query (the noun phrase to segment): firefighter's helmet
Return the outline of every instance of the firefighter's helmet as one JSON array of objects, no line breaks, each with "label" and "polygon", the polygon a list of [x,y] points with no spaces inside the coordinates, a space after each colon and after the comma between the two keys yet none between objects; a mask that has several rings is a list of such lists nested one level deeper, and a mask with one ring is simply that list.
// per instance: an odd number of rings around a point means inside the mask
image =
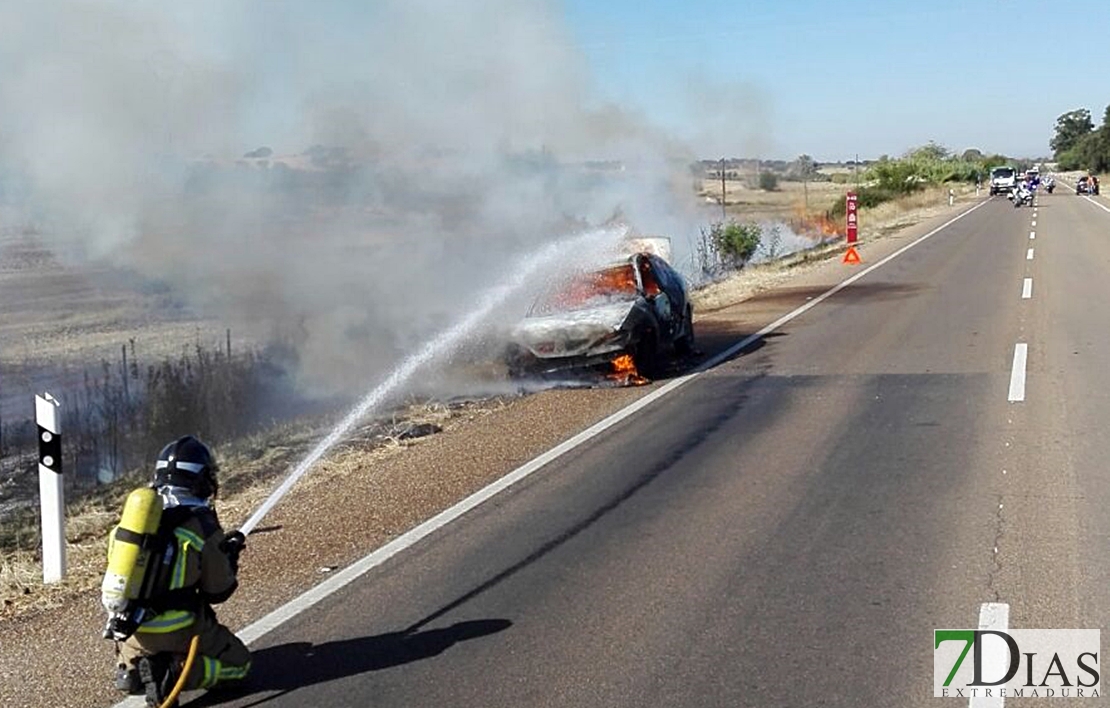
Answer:
[{"label": "firefighter's helmet", "polygon": [[154,483],[156,487],[169,485],[188,489],[199,498],[206,499],[214,495],[218,489],[217,473],[218,469],[214,456],[206,445],[193,436],[184,436],[166,445],[159,454],[154,475]]}]

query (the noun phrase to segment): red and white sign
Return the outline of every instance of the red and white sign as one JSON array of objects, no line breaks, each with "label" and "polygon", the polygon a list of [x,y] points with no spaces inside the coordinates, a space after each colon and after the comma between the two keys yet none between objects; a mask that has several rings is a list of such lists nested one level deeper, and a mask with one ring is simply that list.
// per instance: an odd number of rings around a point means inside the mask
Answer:
[{"label": "red and white sign", "polygon": [[849,245],[856,243],[858,238],[858,211],[857,194],[854,192],[848,192],[846,198],[846,230],[847,238],[846,240]]}]

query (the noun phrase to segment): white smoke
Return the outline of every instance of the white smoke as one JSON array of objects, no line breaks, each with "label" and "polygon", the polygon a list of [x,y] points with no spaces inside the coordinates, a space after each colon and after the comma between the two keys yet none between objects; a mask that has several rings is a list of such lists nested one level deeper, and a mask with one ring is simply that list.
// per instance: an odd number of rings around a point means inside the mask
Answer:
[{"label": "white smoke", "polygon": [[174,4],[105,0],[8,0],[0,4],[0,204],[62,244],[166,284],[206,316],[280,337],[295,346],[305,382],[330,391],[364,384],[423,338],[464,314],[473,297],[515,260],[561,234],[603,222],[618,211],[641,232],[672,235],[680,248],[698,228],[687,166],[694,155],[640,118],[598,100],[586,67],[555,4],[541,0],[381,0],[374,3],[200,0]]}]

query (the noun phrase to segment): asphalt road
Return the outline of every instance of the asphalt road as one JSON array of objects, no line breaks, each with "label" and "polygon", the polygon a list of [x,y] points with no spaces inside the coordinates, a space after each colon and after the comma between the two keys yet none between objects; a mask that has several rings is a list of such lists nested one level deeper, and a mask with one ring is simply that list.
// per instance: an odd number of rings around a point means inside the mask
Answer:
[{"label": "asphalt road", "polygon": [[[1034,228],[1031,211],[997,198],[790,322],[741,355],[718,366],[394,558],[257,642],[252,690],[222,706],[817,706],[932,705],[932,630],[976,626],[982,603],[1008,603],[1011,627],[1103,628],[1110,610],[1110,474],[1110,436],[1103,435],[1110,412],[1110,214],[1065,191],[1042,199]],[[798,287],[782,300],[763,304],[780,315],[807,295]],[[1026,377],[1013,376],[1015,344],[1027,345]]]}]

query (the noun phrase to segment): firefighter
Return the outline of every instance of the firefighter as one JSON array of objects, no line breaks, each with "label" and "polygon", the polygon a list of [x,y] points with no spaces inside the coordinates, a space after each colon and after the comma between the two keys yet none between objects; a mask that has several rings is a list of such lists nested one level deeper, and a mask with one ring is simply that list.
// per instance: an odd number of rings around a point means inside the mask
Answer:
[{"label": "firefighter", "polygon": [[[166,445],[158,456],[152,485],[160,498],[162,513],[158,527],[159,537],[166,539],[162,557],[172,560],[172,567],[149,593],[150,597],[136,601],[144,608],[129,637],[120,638],[129,632],[116,633],[116,688],[131,695],[146,695],[148,705],[160,705],[178,681],[192,638],[200,637],[192,668],[182,687],[186,691],[244,679],[250,668],[251,653],[239,638],[218,622],[211,606],[227,600],[237,588],[238,559],[246,539],[237,531],[225,534],[210,503],[218,489],[217,464],[207,445],[189,435]],[[120,545],[114,532],[109,549],[109,565],[114,545]]]}]

